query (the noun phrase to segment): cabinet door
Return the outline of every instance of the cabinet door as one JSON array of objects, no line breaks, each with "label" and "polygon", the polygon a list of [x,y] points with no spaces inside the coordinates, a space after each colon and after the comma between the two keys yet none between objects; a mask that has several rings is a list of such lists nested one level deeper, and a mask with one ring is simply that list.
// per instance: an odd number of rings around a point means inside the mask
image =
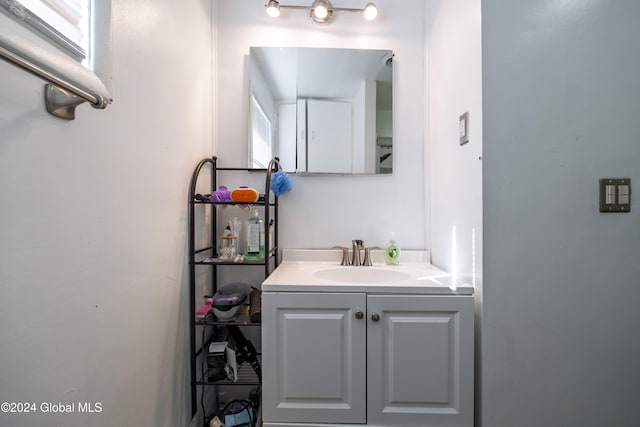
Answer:
[{"label": "cabinet door", "polygon": [[263,418],[265,422],[319,422],[364,423],[366,419],[366,354],[366,319],[356,314],[360,311],[365,312],[366,294],[296,293],[264,292],[262,302]]},{"label": "cabinet door", "polygon": [[308,172],[335,173],[352,173],[352,152],[353,148],[352,109],[351,103],[338,101],[316,100],[307,100],[307,158]]},{"label": "cabinet door", "polygon": [[[367,387],[368,399],[368,423],[376,425],[429,426],[473,426],[473,297],[449,296],[395,296],[373,295],[367,297],[368,323],[367,355],[368,359]],[[380,317],[376,322],[374,313]]]}]

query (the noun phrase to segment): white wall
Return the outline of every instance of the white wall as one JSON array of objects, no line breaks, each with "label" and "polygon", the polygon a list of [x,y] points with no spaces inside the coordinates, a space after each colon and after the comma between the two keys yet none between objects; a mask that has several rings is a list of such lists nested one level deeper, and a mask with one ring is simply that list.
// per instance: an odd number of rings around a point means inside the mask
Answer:
[{"label": "white wall", "polygon": [[[247,65],[250,46],[294,46],[391,49],[395,51],[394,70],[394,171],[392,176],[329,177],[325,176],[292,176],[293,191],[281,197],[280,219],[283,225],[280,230],[280,247],[325,248],[338,244],[347,246],[353,238],[362,238],[368,246],[387,244],[390,230],[396,232],[402,248],[428,248],[428,237],[425,207],[424,160],[424,145],[423,130],[425,113],[424,96],[424,0],[407,0],[401,8],[392,0],[378,0],[379,16],[374,22],[365,21],[361,14],[339,12],[331,24],[323,26],[313,23],[304,11],[283,10],[279,19],[273,19],[266,15],[263,2],[244,0],[218,0],[216,4],[218,19],[216,52],[220,62],[217,72],[217,98],[218,111],[216,133],[217,144],[216,152],[223,166],[245,165],[247,157]],[[351,2],[337,0],[332,3],[337,7],[359,7]]]},{"label": "white wall", "polygon": [[[431,244],[433,263],[457,276],[462,281],[469,283],[481,280],[482,214],[482,123],[481,32],[480,0],[431,0],[429,10],[429,46],[428,67],[429,113],[428,140],[430,163]],[[470,119],[470,143],[459,146],[458,126],[459,116],[468,111]]]},{"label": "white wall", "polygon": [[634,195],[630,214],[603,214],[598,211],[598,178],[612,176],[630,177],[634,186],[640,184],[640,147],[637,134],[640,63],[640,28],[636,23],[640,12],[640,3],[634,0],[580,2],[483,0],[482,5],[483,26],[484,214],[483,427],[596,426],[636,427],[640,377],[640,343],[636,329],[640,321],[640,289],[638,285],[640,274],[640,207]]},{"label": "white wall", "polygon": [[[481,344],[480,328],[482,320],[482,156],[482,60],[480,0],[430,0],[428,12],[428,91],[429,95],[428,126],[428,139],[430,170],[428,178],[431,195],[429,206],[431,213],[431,250],[433,263],[456,276],[461,283],[474,284],[476,305],[476,419],[481,412],[481,398],[480,387],[482,374],[480,354]],[[458,124],[459,117],[465,112],[469,112],[469,143],[459,146]]]},{"label": "white wall", "polygon": [[112,81],[114,104],[102,112],[85,105],[78,108],[75,121],[66,122],[45,113],[41,81],[0,60],[0,195],[1,203],[0,247],[0,401],[41,402],[102,402],[102,414],[48,414],[16,415],[0,413],[0,426],[186,426],[190,419],[186,245],[187,195],[190,174],[197,160],[212,153],[212,72],[211,1],[177,2],[166,0],[113,0]]}]

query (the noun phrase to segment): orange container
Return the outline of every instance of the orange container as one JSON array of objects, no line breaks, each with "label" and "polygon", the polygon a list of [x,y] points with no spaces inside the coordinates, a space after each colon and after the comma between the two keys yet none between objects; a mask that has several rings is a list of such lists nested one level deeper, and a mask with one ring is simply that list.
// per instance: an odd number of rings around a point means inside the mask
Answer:
[{"label": "orange container", "polygon": [[237,202],[256,202],[259,196],[257,190],[250,188],[236,188],[231,191],[230,197],[232,201]]}]

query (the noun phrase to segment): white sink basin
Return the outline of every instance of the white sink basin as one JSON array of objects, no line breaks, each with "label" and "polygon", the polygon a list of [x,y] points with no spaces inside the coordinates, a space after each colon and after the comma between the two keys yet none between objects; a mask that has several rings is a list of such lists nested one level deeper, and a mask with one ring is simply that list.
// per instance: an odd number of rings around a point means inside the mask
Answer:
[{"label": "white sink basin", "polygon": [[396,271],[389,269],[373,267],[351,267],[345,266],[343,267],[321,269],[313,273],[313,276],[320,279],[345,283],[387,283],[402,282],[410,279],[412,276],[401,271]]},{"label": "white sink basin", "polygon": [[399,266],[387,266],[384,262],[384,251],[372,251],[373,266],[340,266],[342,255],[341,250],[308,250],[284,249],[282,262],[262,284],[262,291],[285,292],[368,292],[402,294],[473,295],[473,286],[456,283],[455,278],[426,261],[429,257],[420,251],[404,251]]}]

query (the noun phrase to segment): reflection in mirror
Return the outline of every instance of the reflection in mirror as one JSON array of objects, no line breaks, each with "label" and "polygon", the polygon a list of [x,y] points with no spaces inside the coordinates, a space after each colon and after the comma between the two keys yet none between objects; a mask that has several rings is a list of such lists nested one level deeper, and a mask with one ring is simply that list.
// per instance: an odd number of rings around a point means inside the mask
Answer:
[{"label": "reflection in mirror", "polygon": [[392,174],[392,76],[393,52],[388,50],[251,47],[249,65],[250,122],[249,137],[249,167],[265,168],[272,156],[278,156],[285,171],[300,173],[364,174]]}]

